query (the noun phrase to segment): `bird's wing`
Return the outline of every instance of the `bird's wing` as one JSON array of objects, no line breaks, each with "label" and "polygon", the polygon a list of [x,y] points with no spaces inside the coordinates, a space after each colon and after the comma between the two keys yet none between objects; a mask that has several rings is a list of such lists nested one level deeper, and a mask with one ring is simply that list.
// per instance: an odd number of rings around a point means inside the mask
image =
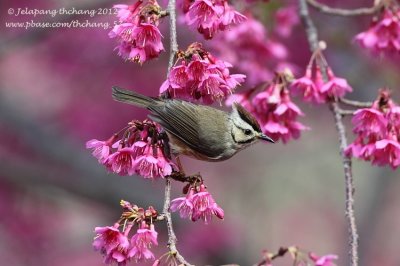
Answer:
[{"label": "bird's wing", "polygon": [[165,102],[165,104],[150,105],[148,108],[152,113],[150,118],[161,125],[166,131],[173,135],[186,144],[192,149],[205,155],[209,156],[211,151],[202,145],[199,135],[199,114],[196,109],[196,105],[190,103],[177,100],[170,100]]}]

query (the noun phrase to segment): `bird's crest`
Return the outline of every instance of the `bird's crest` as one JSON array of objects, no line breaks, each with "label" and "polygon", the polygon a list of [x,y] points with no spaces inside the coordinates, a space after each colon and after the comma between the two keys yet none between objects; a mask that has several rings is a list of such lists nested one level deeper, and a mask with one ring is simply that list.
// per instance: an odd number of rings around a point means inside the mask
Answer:
[{"label": "bird's crest", "polygon": [[240,104],[236,102],[234,103],[234,107],[237,111],[241,119],[249,124],[255,131],[260,132],[261,132],[261,128],[260,125],[253,115],[248,111]]}]

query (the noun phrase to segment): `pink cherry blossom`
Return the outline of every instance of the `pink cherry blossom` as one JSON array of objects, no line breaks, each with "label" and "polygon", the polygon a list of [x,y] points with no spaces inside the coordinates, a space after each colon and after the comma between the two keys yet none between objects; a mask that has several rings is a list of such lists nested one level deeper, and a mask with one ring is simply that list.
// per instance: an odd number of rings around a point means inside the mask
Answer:
[{"label": "pink cherry blossom", "polygon": [[108,35],[112,38],[116,38],[120,39],[120,43],[117,47],[119,53],[124,59],[139,62],[144,62],[156,57],[161,53],[164,49],[163,45],[161,41],[162,36],[158,28],[152,24],[146,23],[141,23],[137,25],[130,23],[121,23],[123,24],[116,25],[113,29]]},{"label": "pink cherry blossom", "polygon": [[190,6],[186,16],[186,20],[189,25],[194,25],[199,32],[203,35],[205,39],[211,39],[215,34],[218,31],[224,30],[231,25],[241,23],[247,18],[235,10],[230,6],[226,0],[211,1],[207,0],[195,0]]},{"label": "pink cherry blossom", "polygon": [[164,177],[170,175],[172,172],[172,168],[171,163],[164,156],[162,150],[158,146],[155,150],[151,145],[147,145],[144,150],[142,154],[137,156],[133,163],[133,167],[138,174],[145,178],[151,178]]},{"label": "pink cherry blossom", "polygon": [[279,84],[273,84],[268,86],[265,90],[256,94],[253,99],[252,103],[255,108],[254,113],[261,125],[263,132],[275,140],[281,139],[285,144],[292,138],[296,139],[300,137],[301,131],[309,129],[301,123],[297,121],[298,117],[304,115],[296,104],[292,102],[287,89],[282,89]]},{"label": "pink cherry blossom", "polygon": [[121,5],[115,5],[114,7],[117,11],[117,15],[121,23],[115,25],[113,29],[109,32],[109,38],[117,38],[119,45],[115,48],[118,50],[118,54],[126,60],[142,63],[158,56],[164,49],[163,45],[161,41],[162,35],[157,27],[159,23],[160,16],[160,7],[156,1],[149,0],[145,1],[137,1],[133,6]]},{"label": "pink cherry blossom", "polygon": [[330,68],[327,69],[328,78],[328,82],[324,84],[321,88],[321,93],[327,97],[330,98],[336,98],[343,97],[347,92],[351,92],[353,90],[352,89],[349,85],[345,79],[336,77]]},{"label": "pink cherry blossom", "polygon": [[392,132],[400,138],[400,106],[398,106],[392,103],[386,115],[386,116],[388,123],[388,130],[392,131]]},{"label": "pink cherry blossom", "polygon": [[399,120],[400,116],[400,107],[391,100],[388,90],[381,90],[377,100],[373,103],[371,108],[366,108],[356,111],[352,120],[354,127],[353,131],[357,136],[355,140],[346,149],[346,155],[362,159],[368,161],[372,161],[372,163],[380,166],[389,165],[395,170],[400,164],[400,145],[399,141],[400,135],[400,124]]},{"label": "pink cherry blossom", "polygon": [[93,139],[86,142],[86,148],[89,149],[93,149],[92,155],[96,158],[98,159],[99,163],[103,163],[107,159],[111,152],[111,147],[115,140],[116,140],[116,136],[112,136],[109,140],[105,141],[100,141],[96,139]]},{"label": "pink cherry blossom", "polygon": [[122,138],[118,140],[118,133],[106,141],[91,140],[87,142],[87,148],[94,148],[93,155],[98,158],[100,163],[107,167],[107,169],[120,175],[129,175],[138,174],[145,178],[155,178],[164,177],[170,175],[175,166],[168,157],[170,155],[164,153],[166,142],[160,133],[161,129],[160,126],[148,120],[142,122],[136,121],[131,122],[123,133]]},{"label": "pink cherry blossom", "polygon": [[376,109],[372,108],[363,108],[365,109],[360,109],[355,112],[353,117],[352,122],[354,126],[353,132],[360,135],[360,136],[367,137],[373,136],[378,137],[383,137],[385,133],[387,126],[388,122],[383,113]]},{"label": "pink cherry blossom", "polygon": [[397,140],[389,139],[383,139],[376,142],[375,145],[376,150],[374,154],[373,164],[376,164],[380,166],[385,165],[389,165],[394,169],[396,169],[400,164],[400,144]]},{"label": "pink cherry blossom", "polygon": [[188,47],[187,53],[191,53],[190,59],[182,58],[178,61],[181,63],[173,67],[166,81],[160,86],[160,94],[168,93],[171,97],[183,99],[190,101],[199,101],[205,104],[211,104],[216,101],[220,102],[233,92],[234,89],[244,81],[246,75],[238,74],[230,74],[229,68],[233,65],[215,58],[209,53],[202,48],[200,44],[195,43]]},{"label": "pink cherry blossom", "polygon": [[140,229],[137,230],[136,234],[132,237],[130,242],[131,248],[128,254],[128,258],[133,258],[137,262],[144,260],[155,260],[154,254],[149,249],[153,245],[158,245],[157,238],[158,234],[155,230],[152,223],[149,230],[148,225],[142,224]]},{"label": "pink cherry blossom", "polygon": [[356,41],[360,46],[369,50],[375,54],[386,54],[388,55],[400,52],[400,23],[398,18],[400,11],[395,11],[394,12],[395,8],[386,8],[380,20],[373,22],[368,30],[364,32],[358,34],[355,38]]},{"label": "pink cherry blossom", "polygon": [[135,19],[135,17],[140,9],[140,7],[143,2],[142,1],[138,1],[133,5],[129,6],[124,4],[118,4],[113,6],[114,10],[115,8],[117,12],[117,17],[118,17],[121,23],[127,22],[131,21]]},{"label": "pink cherry blossom", "polygon": [[122,234],[118,229],[118,223],[112,227],[109,226],[105,227],[96,227],[95,231],[97,235],[94,240],[93,245],[95,250],[99,251],[105,255],[105,259],[104,262],[111,265],[114,261],[120,265],[125,265],[125,263],[128,259],[127,255],[130,245],[126,235]]},{"label": "pink cherry blossom", "polygon": [[187,195],[184,197],[177,198],[171,201],[170,211],[175,212],[179,210],[181,219],[182,218],[186,218],[191,217],[193,209],[192,199],[194,194],[194,189],[190,189]]},{"label": "pink cherry blossom", "polygon": [[206,189],[203,184],[198,188],[190,188],[187,195],[184,197],[177,198],[171,201],[171,212],[179,211],[182,218],[186,218],[189,217],[192,221],[196,221],[202,219],[206,224],[211,220],[214,215],[221,219],[225,218],[223,209],[219,207],[211,195]]},{"label": "pink cherry blossom", "polygon": [[112,154],[105,160],[104,164],[105,164],[114,172],[120,175],[130,175],[134,174],[134,163],[136,155],[136,151],[130,147],[123,147],[125,148],[120,148],[119,150]]},{"label": "pink cherry blossom", "polygon": [[211,195],[206,189],[204,185],[201,185],[200,190],[200,191],[192,196],[193,211],[191,219],[194,221],[201,219],[206,223],[207,223],[211,220],[213,215],[217,216],[218,218],[223,219],[224,217],[224,212],[216,203]]},{"label": "pink cherry blossom", "polygon": [[291,84],[291,88],[294,94],[296,95],[300,95],[302,96],[304,101],[309,102],[315,103],[316,104],[324,103],[325,99],[320,90],[319,91],[319,86],[315,85],[314,81],[312,79],[312,72],[311,68],[307,68],[306,72],[304,77],[294,80]]},{"label": "pink cherry blossom", "polygon": [[230,25],[239,24],[245,21],[247,18],[243,15],[237,11],[231,6],[229,5],[227,1],[224,1],[224,11],[220,19],[219,29],[222,30],[224,30],[230,26]]}]

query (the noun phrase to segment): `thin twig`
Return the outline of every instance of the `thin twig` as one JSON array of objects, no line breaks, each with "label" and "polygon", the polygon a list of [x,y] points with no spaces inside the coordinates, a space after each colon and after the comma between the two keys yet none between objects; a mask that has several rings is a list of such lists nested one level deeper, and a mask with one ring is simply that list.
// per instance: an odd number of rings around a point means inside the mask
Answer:
[{"label": "thin twig", "polygon": [[[342,158],[345,180],[346,193],[345,212],[348,224],[349,238],[349,247],[350,265],[354,266],[358,266],[358,236],[354,213],[354,189],[351,158],[344,153],[347,146],[347,141],[345,133],[345,129],[340,112],[340,109],[337,102],[334,101],[330,103],[330,108],[334,116],[336,128],[338,132],[340,145],[340,154]],[[318,48],[318,34],[315,26],[309,14],[306,0],[299,0],[299,13],[302,19],[303,24],[305,28],[310,48],[313,53]],[[321,63],[321,70],[326,78],[326,67]]]},{"label": "thin twig", "polygon": [[170,251],[170,254],[175,257],[180,264],[187,266],[192,266],[192,264],[188,263],[185,259],[179,252],[177,249],[176,245],[177,239],[173,229],[172,219],[170,210],[171,190],[171,180],[168,178],[166,178],[165,195],[164,199],[163,214],[166,220],[167,225],[168,237],[168,247]]},{"label": "thin twig", "polygon": [[374,14],[382,8],[383,4],[381,0],[379,4],[366,8],[349,9],[333,8],[326,5],[322,4],[315,0],[307,0],[307,3],[319,11],[327,14],[339,16],[357,16],[370,15]]},{"label": "thin twig", "polygon": [[340,108],[338,111],[342,116],[350,116],[354,115],[355,111],[353,110],[345,110]]},{"label": "thin twig", "polygon": [[344,98],[340,98],[339,100],[340,102],[349,106],[361,108],[369,108],[371,107],[373,103],[371,102],[362,102],[348,99]]}]

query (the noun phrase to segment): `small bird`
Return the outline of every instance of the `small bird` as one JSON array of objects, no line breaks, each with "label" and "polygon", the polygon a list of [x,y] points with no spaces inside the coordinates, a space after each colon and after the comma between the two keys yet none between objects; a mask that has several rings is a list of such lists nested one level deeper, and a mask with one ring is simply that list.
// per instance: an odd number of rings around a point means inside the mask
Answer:
[{"label": "small bird", "polygon": [[227,160],[241,150],[261,139],[274,143],[273,139],[262,133],[259,123],[245,108],[238,103],[234,103],[232,111],[229,113],[207,106],[194,104],[186,101],[175,99],[164,99],[148,97],[132,91],[127,90],[114,86],[112,89],[112,96],[117,101],[130,104],[150,110],[149,118],[158,123],[162,126],[168,135],[170,147],[175,155],[184,155],[205,161],[220,161]]}]

